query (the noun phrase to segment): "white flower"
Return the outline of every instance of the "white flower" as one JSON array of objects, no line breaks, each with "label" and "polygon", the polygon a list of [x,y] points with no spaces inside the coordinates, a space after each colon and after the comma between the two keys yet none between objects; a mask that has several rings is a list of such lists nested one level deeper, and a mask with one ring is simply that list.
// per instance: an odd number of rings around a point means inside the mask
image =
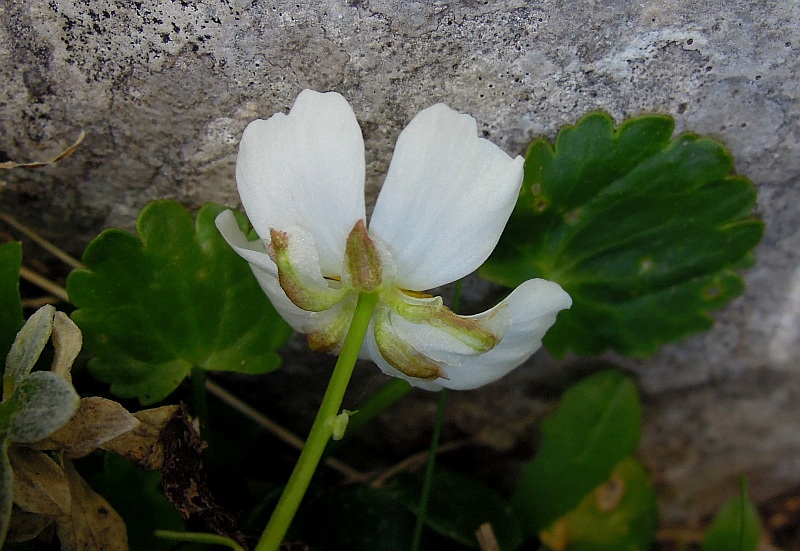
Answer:
[{"label": "white flower", "polygon": [[455,281],[480,267],[495,247],[517,199],[523,175],[523,158],[512,158],[488,141],[477,137],[476,121],[439,103],[420,112],[400,134],[389,169],[367,229],[364,198],[365,166],[363,138],[354,113],[342,95],[305,90],[298,96],[289,114],[251,122],[242,136],[237,163],[237,184],[243,205],[260,240],[247,241],[229,210],[220,214],[215,223],[228,242],[248,263],[276,309],[294,329],[306,334],[312,348],[337,352],[345,337],[359,292],[377,292],[379,297],[360,355],[371,358],[384,372],[426,389],[472,389],[498,379],[526,360],[538,347],[560,310],[571,307],[571,297],[555,283],[539,279],[525,281],[495,308],[474,316],[457,316],[437,298],[420,292]]}]

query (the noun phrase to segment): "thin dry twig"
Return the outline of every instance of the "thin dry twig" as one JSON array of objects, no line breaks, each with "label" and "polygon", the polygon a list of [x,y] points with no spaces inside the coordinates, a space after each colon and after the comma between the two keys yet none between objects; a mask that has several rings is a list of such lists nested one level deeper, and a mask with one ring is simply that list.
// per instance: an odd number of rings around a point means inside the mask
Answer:
[{"label": "thin dry twig", "polygon": [[[426,463],[431,450],[423,450],[406,458],[385,470],[378,476],[373,479],[370,485],[375,488],[379,488],[385,485],[387,481],[399,473],[404,471],[417,469]],[[454,451],[472,442],[470,439],[464,439],[441,444],[438,449],[438,454]]]},{"label": "thin dry twig", "polygon": [[26,298],[21,301],[22,307],[25,309],[35,310],[45,305],[58,303],[60,299],[57,297],[49,295],[35,298]]},{"label": "thin dry twig", "polygon": [[499,546],[492,528],[491,524],[485,523],[480,526],[476,532],[476,535],[481,551],[499,551]]},{"label": "thin dry twig", "polygon": [[[305,443],[303,439],[276,423],[248,404],[230,392],[211,380],[206,380],[206,387],[210,393],[227,404],[246,417],[290,446],[301,451]],[[326,466],[340,473],[351,481],[358,482],[365,481],[369,476],[356,470],[344,463],[334,458],[328,457],[323,461]]]},{"label": "thin dry twig", "polygon": [[73,154],[85,137],[85,132],[82,130],[78,138],[73,144],[51,159],[47,161],[40,161],[17,163],[19,162],[9,161],[0,163],[0,169],[25,168],[33,168],[45,166],[59,161]]},{"label": "thin dry twig", "polygon": [[33,271],[21,265],[20,270],[20,277],[30,282],[60,299],[64,301],[68,301],[68,294],[64,288]]},{"label": "thin dry twig", "polygon": [[0,219],[7,224],[30,239],[50,253],[72,268],[85,268],[85,266],[77,259],[67,253],[40,235],[32,229],[17,220],[8,214],[0,212]]}]

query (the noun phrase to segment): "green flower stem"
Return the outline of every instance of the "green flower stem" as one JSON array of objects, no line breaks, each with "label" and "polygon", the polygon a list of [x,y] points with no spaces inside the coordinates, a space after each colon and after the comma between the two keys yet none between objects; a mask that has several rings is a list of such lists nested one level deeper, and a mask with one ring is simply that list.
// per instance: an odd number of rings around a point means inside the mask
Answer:
[{"label": "green flower stem", "polygon": [[[411,391],[413,387],[407,381],[397,378],[393,378],[373,394],[369,396],[362,403],[357,406],[357,414],[351,417],[345,434],[342,440],[329,443],[328,452],[332,452],[351,436],[356,434],[367,424],[386,410]],[[460,307],[464,279],[460,279],[455,282],[454,287],[452,311],[458,314]]]},{"label": "green flower stem", "polygon": [[431,490],[436,458],[446,407],[448,393],[448,389],[444,388],[440,391],[438,403],[436,419],[427,463],[425,475],[418,508],[416,521],[411,550],[418,551],[420,547],[421,537],[425,522],[427,506]]},{"label": "green flower stem", "polygon": [[334,449],[347,440],[351,436],[355,434],[363,427],[394,404],[401,398],[410,392],[413,387],[406,381],[398,378],[393,378],[373,394],[366,398],[363,403],[357,405],[357,413],[351,417],[344,438],[337,442],[332,442],[329,446],[329,451]]},{"label": "green flower stem", "polygon": [[277,551],[300,504],[332,433],[333,421],[338,413],[374,309],[378,298],[376,293],[362,293],[359,298],[354,315],[328,386],[306,442],[285,489],[254,551]]},{"label": "green flower stem", "polygon": [[174,541],[200,543],[224,546],[229,548],[233,551],[244,551],[244,549],[235,541],[227,537],[215,534],[206,533],[186,532],[163,530],[156,530],[155,535],[160,538]]}]

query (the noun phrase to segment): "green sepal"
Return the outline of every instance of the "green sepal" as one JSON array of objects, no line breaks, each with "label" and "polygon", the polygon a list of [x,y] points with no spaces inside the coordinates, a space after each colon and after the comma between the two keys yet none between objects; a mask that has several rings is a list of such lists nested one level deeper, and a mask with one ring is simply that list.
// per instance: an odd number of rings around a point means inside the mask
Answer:
[{"label": "green sepal", "polygon": [[[211,371],[231,371],[254,374],[275,370],[281,362],[275,350],[289,339],[291,330],[274,310],[255,279],[248,264],[235,253],[218,232],[213,220],[226,207],[210,204],[201,208],[194,223],[186,210],[176,202],[165,200],[150,203],[141,211],[137,225],[138,237],[119,230],[107,230],[89,244],[82,258],[88,269],[75,271],[68,277],[67,288],[71,301],[79,308],[71,316],[84,333],[85,349],[95,356],[89,363],[90,371],[102,381],[110,383],[112,392],[119,397],[137,397],[142,404],[151,404],[168,396],[195,367]],[[249,230],[245,217],[235,212],[240,228],[245,232]]]},{"label": "green sepal", "polygon": [[662,343],[675,341],[713,325],[708,312],[719,308],[743,291],[745,285],[736,271],[746,264],[763,233],[763,223],[752,215],[757,190],[747,179],[733,174],[733,160],[722,144],[687,133],[671,139],[675,122],[666,115],[647,115],[629,119],[616,129],[609,115],[595,112],[559,132],[554,146],[542,138],[532,143],[526,155],[525,175],[519,200],[497,248],[479,273],[483,277],[511,288],[530,278],[540,277],[559,283],[573,298],[572,308],[561,313],[543,341],[550,351],[559,358],[571,350],[579,354],[598,354],[610,348],[630,357],[654,353]]}]

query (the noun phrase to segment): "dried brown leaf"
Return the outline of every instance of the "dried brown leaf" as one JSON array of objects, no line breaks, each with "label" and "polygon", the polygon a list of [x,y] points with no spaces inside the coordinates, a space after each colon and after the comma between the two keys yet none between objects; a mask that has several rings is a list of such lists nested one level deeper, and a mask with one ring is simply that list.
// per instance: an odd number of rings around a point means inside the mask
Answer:
[{"label": "dried brown leaf", "polygon": [[56,312],[53,322],[53,330],[51,336],[51,340],[54,347],[54,357],[51,368],[51,371],[64,377],[67,381],[71,382],[71,368],[74,361],[82,347],[82,335],[80,330],[68,316],[62,312]]},{"label": "dried brown leaf", "polygon": [[209,487],[201,456],[205,443],[201,440],[184,405],[178,414],[174,416],[163,430],[161,439],[165,447],[164,463],[162,467],[162,488],[167,499],[178,511],[188,524],[200,526],[202,531],[219,534],[235,540],[241,546],[247,548],[246,536],[240,528],[238,520],[217,503]]},{"label": "dried brown leaf", "polygon": [[129,459],[141,469],[161,469],[164,461],[164,447],[160,439],[162,431],[166,425],[176,414],[180,410],[178,406],[171,405],[139,411],[135,414],[135,418],[141,423],[131,431],[121,435],[103,444],[102,449],[116,453]]},{"label": "dried brown leaf", "polygon": [[117,402],[99,397],[88,397],[81,400],[77,411],[67,424],[47,438],[32,445],[38,449],[61,450],[67,458],[76,458],[85,456],[109,441],[136,429],[140,424],[138,419]]},{"label": "dried brown leaf", "polygon": [[72,494],[72,509],[70,514],[57,518],[57,531],[62,547],[62,551],[128,551],[127,533],[124,521],[103,497],[93,491],[77,472],[70,461],[65,460],[65,471]]},{"label": "dried brown leaf", "polygon": [[28,512],[16,507],[12,511],[8,532],[6,538],[6,543],[13,543],[29,541],[40,535],[49,525],[55,521],[55,517]]},{"label": "dried brown leaf", "polygon": [[14,475],[13,488],[13,501],[20,508],[28,512],[54,516],[67,514],[70,510],[71,502],[69,486],[64,472],[61,466],[44,453],[22,446],[10,446],[9,451],[9,458]]},{"label": "dried brown leaf", "polygon": [[50,160],[46,161],[22,163],[11,161],[0,163],[0,169],[25,168],[32,168],[45,166],[59,161],[71,155],[78,147],[85,137],[85,132],[82,131],[75,143]]}]

